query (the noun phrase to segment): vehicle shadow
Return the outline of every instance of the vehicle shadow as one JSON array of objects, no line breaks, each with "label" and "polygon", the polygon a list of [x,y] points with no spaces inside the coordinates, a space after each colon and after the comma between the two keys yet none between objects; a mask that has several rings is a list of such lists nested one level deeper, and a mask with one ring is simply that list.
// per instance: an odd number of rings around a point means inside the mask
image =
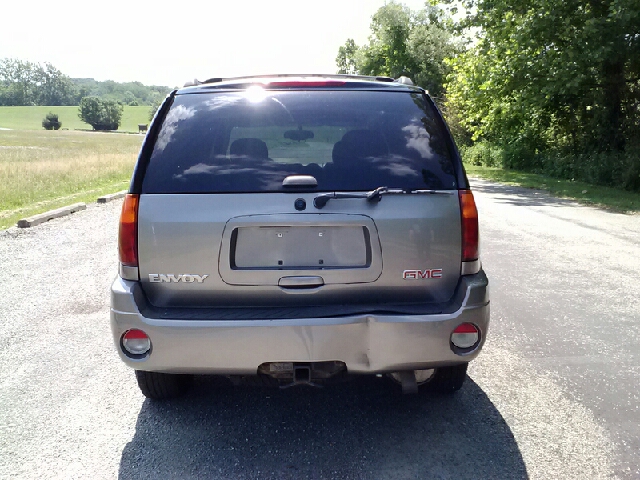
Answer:
[{"label": "vehicle shadow", "polygon": [[223,386],[215,378],[199,377],[193,390],[186,397],[166,402],[145,401],[138,416],[135,435],[122,452],[119,479],[166,478],[275,478],[279,479],[362,478],[484,478],[519,479],[528,478],[521,454],[509,427],[485,393],[469,377],[461,391],[452,396],[402,395],[398,387],[387,380],[374,377],[359,377],[347,382],[321,388],[299,387],[283,390],[271,387]]}]

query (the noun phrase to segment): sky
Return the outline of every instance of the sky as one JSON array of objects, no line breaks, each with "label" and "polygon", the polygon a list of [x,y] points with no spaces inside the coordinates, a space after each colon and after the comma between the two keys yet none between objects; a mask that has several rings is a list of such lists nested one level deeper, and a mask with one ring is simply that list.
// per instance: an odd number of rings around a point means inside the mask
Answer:
[{"label": "sky", "polygon": [[[203,1],[197,0],[168,3],[163,1],[133,0],[90,1],[84,0],[17,0],[3,5],[0,23],[0,58],[14,58],[40,63],[49,62],[70,77],[89,77],[97,80],[138,81],[148,85],[182,86],[187,80],[271,73],[335,73],[338,48],[350,37],[360,46],[368,40],[371,17],[386,0],[283,0],[259,1],[253,0]],[[423,8],[424,0],[403,0],[404,4],[415,10]]]}]

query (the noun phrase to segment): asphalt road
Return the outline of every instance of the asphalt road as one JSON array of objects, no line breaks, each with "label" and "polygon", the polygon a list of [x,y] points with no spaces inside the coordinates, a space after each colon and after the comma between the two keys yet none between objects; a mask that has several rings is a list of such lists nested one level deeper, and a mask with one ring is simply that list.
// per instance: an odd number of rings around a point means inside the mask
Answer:
[{"label": "asphalt road", "polygon": [[554,199],[542,193],[475,181],[476,197],[481,217],[483,264],[491,280],[492,326],[484,352],[470,367],[466,385],[453,397],[403,396],[382,379],[365,378],[319,390],[296,388],[286,390],[222,385],[213,379],[199,378],[190,396],[167,403],[153,403],[140,395],[131,372],[118,359],[109,334],[108,288],[116,273],[116,233],[120,202],[99,206],[31,229],[0,232],[0,259],[3,278],[0,295],[0,478],[337,478],[503,478],[640,478],[640,393],[640,217],[615,214]]}]

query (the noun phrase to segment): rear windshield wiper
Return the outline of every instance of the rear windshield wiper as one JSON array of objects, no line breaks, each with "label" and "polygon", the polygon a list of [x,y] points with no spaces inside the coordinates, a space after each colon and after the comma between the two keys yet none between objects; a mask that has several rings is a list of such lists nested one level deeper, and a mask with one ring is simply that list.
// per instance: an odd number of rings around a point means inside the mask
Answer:
[{"label": "rear windshield wiper", "polygon": [[333,192],[320,194],[314,198],[314,206],[319,209],[321,209],[327,204],[330,199],[363,198],[370,202],[379,202],[383,195],[394,194],[451,194],[452,191],[432,190],[410,189],[391,189],[387,187],[379,187],[369,192],[356,192],[352,193],[342,192]]}]

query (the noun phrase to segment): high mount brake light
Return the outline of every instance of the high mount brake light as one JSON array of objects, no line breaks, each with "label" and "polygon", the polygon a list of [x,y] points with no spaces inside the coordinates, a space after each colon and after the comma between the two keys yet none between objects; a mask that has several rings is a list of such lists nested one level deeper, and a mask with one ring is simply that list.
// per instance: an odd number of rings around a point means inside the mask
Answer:
[{"label": "high mount brake light", "polygon": [[291,81],[272,81],[267,84],[268,87],[330,87],[343,86],[347,83],[345,81],[335,80],[293,80]]},{"label": "high mount brake light", "polygon": [[462,262],[474,261],[478,259],[479,247],[479,237],[478,214],[473,195],[470,190],[459,190],[459,196],[461,211],[462,241]]},{"label": "high mount brake light", "polygon": [[139,196],[135,194],[127,194],[125,197],[120,218],[119,231],[119,258],[122,265],[130,267],[138,267],[138,261],[137,236],[138,210]]}]

